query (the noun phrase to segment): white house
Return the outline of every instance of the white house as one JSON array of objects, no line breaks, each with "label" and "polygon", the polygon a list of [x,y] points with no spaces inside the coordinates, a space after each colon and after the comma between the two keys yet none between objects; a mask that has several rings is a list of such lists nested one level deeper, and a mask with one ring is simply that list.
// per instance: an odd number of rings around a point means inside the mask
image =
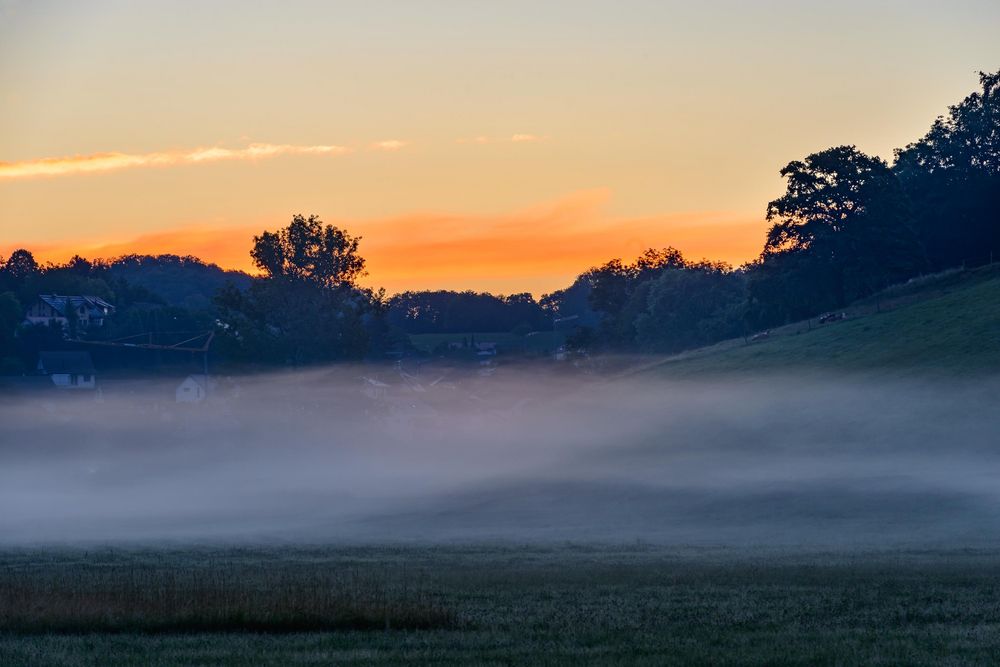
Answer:
[{"label": "white house", "polygon": [[178,386],[175,391],[175,400],[179,403],[198,403],[203,401],[207,398],[210,387],[210,381],[207,375],[200,374],[193,374],[187,376]]},{"label": "white house", "polygon": [[96,371],[89,353],[85,352],[65,351],[41,351],[39,355],[37,369],[41,374],[49,376],[55,386],[64,389],[94,389],[96,385]]},{"label": "white house", "polygon": [[70,319],[75,320],[80,329],[103,326],[105,319],[114,314],[115,307],[97,296],[73,295],[69,296],[53,294],[41,294],[27,310],[25,322],[31,324],[50,324],[57,323],[69,329]]}]

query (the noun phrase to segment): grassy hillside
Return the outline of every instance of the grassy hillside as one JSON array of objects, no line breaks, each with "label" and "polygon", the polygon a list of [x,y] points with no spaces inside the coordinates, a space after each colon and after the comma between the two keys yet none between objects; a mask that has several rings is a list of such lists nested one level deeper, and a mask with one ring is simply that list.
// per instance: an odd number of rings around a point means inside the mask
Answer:
[{"label": "grassy hillside", "polygon": [[821,325],[815,319],[772,330],[767,338],[749,342],[733,340],[668,358],[646,369],[679,377],[744,371],[829,370],[862,372],[871,371],[905,374],[940,374],[973,375],[1000,371],[1000,268],[994,266],[968,271],[950,271],[889,288],[877,296],[855,304],[845,310],[848,319]]}]

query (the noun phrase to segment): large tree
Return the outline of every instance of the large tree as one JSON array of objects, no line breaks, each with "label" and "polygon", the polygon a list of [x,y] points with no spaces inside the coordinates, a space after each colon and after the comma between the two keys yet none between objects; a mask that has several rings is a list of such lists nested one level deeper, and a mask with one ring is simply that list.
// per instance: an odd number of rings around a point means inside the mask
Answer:
[{"label": "large tree", "polygon": [[214,301],[220,312],[220,342],[223,350],[232,358],[252,362],[299,364],[359,358],[372,351],[373,341],[384,336],[384,294],[359,287],[355,280],[364,273],[364,260],[358,253],[359,239],[331,225],[324,225],[317,216],[295,215],[288,226],[276,232],[265,232],[255,238],[251,256],[263,275],[255,279],[245,292],[232,285],[220,291]]},{"label": "large tree", "polygon": [[40,267],[30,251],[23,249],[16,249],[10,256],[4,265],[4,271],[11,279],[18,283],[22,283],[29,278],[36,275],[40,272]]},{"label": "large tree", "polygon": [[843,306],[849,298],[870,293],[895,279],[905,276],[921,263],[921,251],[911,227],[907,198],[897,178],[884,161],[860,152],[853,146],[840,146],[809,155],[805,159],[791,162],[780,172],[787,181],[786,194],[768,204],[767,219],[772,225],[768,233],[763,255],[764,259],[777,254],[791,252],[809,260],[817,277],[829,278],[835,306]]},{"label": "large tree", "polygon": [[897,151],[894,169],[915,205],[917,229],[927,249],[931,263],[938,268],[964,264],[981,264],[1000,258],[1000,72],[979,74],[981,90],[972,93],[961,102],[949,108],[948,115],[937,118],[923,138]]},{"label": "large tree", "polygon": [[251,256],[256,266],[270,278],[282,278],[311,283],[324,288],[349,287],[355,284],[356,279],[364,275],[365,260],[358,253],[360,237],[353,237],[347,232],[332,225],[324,225],[318,216],[311,214],[308,218],[296,214],[288,226],[276,232],[265,232],[255,237]]}]

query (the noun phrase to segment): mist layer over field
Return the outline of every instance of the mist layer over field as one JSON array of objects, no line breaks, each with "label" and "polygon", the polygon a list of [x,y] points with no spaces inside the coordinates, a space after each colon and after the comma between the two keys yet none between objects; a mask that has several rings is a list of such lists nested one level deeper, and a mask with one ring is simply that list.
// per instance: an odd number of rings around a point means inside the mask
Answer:
[{"label": "mist layer over field", "polygon": [[493,376],[382,373],[383,384],[360,380],[371,369],[339,368],[220,381],[208,403],[185,406],[174,402],[175,383],[107,384],[102,397],[0,398],[0,540],[7,543],[143,541],[418,542],[499,540],[801,545],[982,544],[1000,537],[1000,381],[979,381],[958,384],[877,382],[858,379],[773,377],[674,383],[659,379],[605,381],[500,368]]}]

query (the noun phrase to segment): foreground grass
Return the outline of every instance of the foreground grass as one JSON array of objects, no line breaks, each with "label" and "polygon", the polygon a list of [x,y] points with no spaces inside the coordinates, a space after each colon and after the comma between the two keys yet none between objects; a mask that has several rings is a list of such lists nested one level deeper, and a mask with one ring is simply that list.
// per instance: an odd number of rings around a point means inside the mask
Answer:
[{"label": "foreground grass", "polygon": [[0,629],[17,634],[70,633],[141,633],[248,632],[284,633],[305,631],[444,628],[456,625],[454,616],[436,605],[422,593],[380,578],[373,573],[341,568],[292,567],[288,562],[275,569],[227,559],[198,566],[186,563],[184,558],[148,562],[101,557],[98,564],[87,560],[67,567],[9,567],[0,573]]},{"label": "foreground grass", "polygon": [[455,615],[454,627],[333,631],[278,634],[255,632],[174,633],[100,632],[69,634],[8,629],[0,634],[0,664],[27,665],[117,664],[121,665],[454,664],[986,664],[1000,654],[1000,556],[976,551],[799,554],[698,549],[488,546],[439,548],[294,548],[269,550],[11,551],[0,554],[2,576],[43,590],[83,584],[116,587],[133,571],[188,572],[197,577],[218,577],[218,572],[239,572],[260,587],[261,596],[312,595],[302,587],[283,588],[282,581],[336,581],[333,573],[351,573],[347,581],[378,581],[381,590],[407,595]]}]

